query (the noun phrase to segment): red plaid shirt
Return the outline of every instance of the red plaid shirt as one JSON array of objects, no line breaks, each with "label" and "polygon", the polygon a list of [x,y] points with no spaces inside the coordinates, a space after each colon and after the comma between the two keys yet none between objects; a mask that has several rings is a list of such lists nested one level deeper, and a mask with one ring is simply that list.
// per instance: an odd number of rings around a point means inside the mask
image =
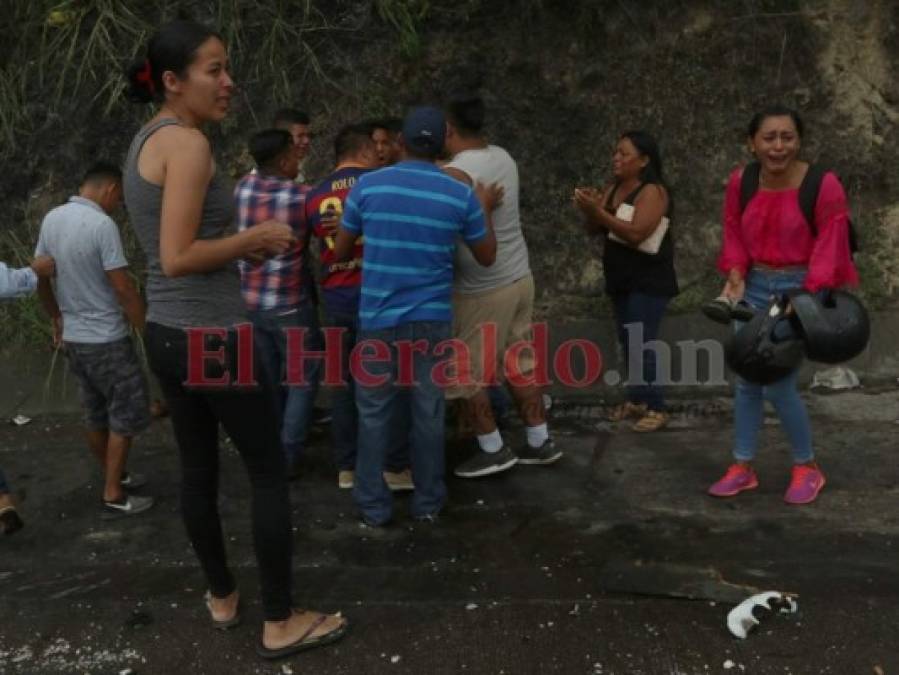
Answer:
[{"label": "red plaid shirt", "polygon": [[241,275],[241,290],[248,310],[264,310],[296,306],[306,299],[308,285],[310,280],[306,258],[310,232],[305,217],[305,199],[309,188],[286,178],[251,172],[239,181],[234,192],[237,212],[236,223],[240,231],[267,220],[274,220],[287,224],[293,229],[297,242],[293,247],[283,254],[267,259],[264,263],[256,265],[243,260],[238,263]]}]

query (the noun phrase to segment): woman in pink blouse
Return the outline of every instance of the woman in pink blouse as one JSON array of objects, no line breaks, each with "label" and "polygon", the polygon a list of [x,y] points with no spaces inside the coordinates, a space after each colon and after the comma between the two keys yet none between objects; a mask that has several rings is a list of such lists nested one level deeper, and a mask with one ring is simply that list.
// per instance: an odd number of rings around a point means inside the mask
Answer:
[{"label": "woman in pink blouse", "polygon": [[[760,166],[759,188],[742,210],[740,200],[742,168],[732,172],[727,186],[723,217],[724,237],[717,267],[728,278],[722,293],[732,304],[743,299],[756,310],[766,307],[771,296],[799,286],[811,291],[858,284],[858,276],[850,254],[848,228],[848,205],[843,187],[832,172],[823,177],[814,213],[815,232],[803,216],[798,199],[799,189],[810,165],[797,159],[804,127],[797,112],[777,105],[756,114],[748,126],[749,146]],[[735,442],[733,453],[735,460],[722,478],[709,488],[709,494],[718,497],[729,497],[758,486],[757,476],[751,465],[756,453],[758,433],[763,421],[763,401],[772,402],[792,446],[793,460],[792,478],[783,499],[793,505],[813,502],[826,481],[814,458],[809,417],[797,388],[798,370],[774,384],[762,386],[737,378],[735,393]]]}]

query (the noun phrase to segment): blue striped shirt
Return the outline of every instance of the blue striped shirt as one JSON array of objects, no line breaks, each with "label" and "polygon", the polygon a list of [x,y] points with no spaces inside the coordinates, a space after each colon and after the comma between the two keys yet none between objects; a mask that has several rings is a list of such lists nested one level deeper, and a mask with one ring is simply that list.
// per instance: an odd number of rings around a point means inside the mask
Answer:
[{"label": "blue striped shirt", "polygon": [[362,282],[359,316],[362,329],[376,330],[414,321],[452,321],[451,298],[455,249],[460,236],[468,243],[477,242],[487,235],[483,212],[474,191],[467,185],[450,177],[434,164],[421,161],[405,161],[360,177],[345,201],[342,225],[348,232],[364,235]]}]

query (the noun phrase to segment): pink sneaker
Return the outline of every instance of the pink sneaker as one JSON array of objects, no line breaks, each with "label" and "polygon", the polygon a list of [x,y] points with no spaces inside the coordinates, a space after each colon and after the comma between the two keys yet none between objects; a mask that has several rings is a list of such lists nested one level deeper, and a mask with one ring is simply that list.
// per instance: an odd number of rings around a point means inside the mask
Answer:
[{"label": "pink sneaker", "polygon": [[793,465],[790,484],[784,496],[784,501],[790,504],[808,504],[815,500],[826,482],[824,475],[816,465]]},{"label": "pink sneaker", "polygon": [[728,469],[725,475],[708,489],[708,494],[717,497],[731,497],[743,491],[750,490],[758,487],[758,483],[756,474],[750,466],[742,464],[733,464]]}]

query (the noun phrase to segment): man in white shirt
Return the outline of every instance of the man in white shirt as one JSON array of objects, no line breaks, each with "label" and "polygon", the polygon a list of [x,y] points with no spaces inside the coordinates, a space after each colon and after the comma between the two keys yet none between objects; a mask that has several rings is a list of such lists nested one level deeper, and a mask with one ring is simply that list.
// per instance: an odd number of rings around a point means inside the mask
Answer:
[{"label": "man in white shirt", "polygon": [[122,199],[121,171],[114,165],[98,162],[86,173],[77,196],[46,214],[41,227],[35,255],[50,255],[56,260],[56,292],[47,279],[39,279],[37,292],[54,325],[54,339],[64,345],[66,357],[78,382],[88,444],[105,471],[102,505],[104,517],[134,515],[152,507],[154,499],[127,493],[128,489],[140,487],[144,480],[125,471],[127,456],[134,436],[150,424],[148,393],[144,373],[133,347],[128,323],[140,331],[144,327],[145,305],[131,280],[117,225],[108,215],[118,207]]},{"label": "man in white shirt", "polygon": [[[467,478],[486,476],[509,469],[517,463],[543,465],[554,463],[562,456],[549,435],[541,392],[538,384],[524,384],[535,369],[535,355],[527,350],[519,354],[515,368],[519,377],[506,380],[526,427],[526,442],[515,449],[505,443],[497,427],[484,380],[483,362],[494,365],[498,380],[503,378],[506,350],[514,344],[531,340],[534,288],[526,244],[522,232],[519,214],[519,177],[516,163],[504,149],[489,144],[483,132],[485,107],[480,96],[460,96],[448,104],[446,147],[453,158],[444,168],[447,173],[469,185],[498,183],[503,189],[503,200],[493,213],[493,225],[497,241],[496,262],[490,267],[479,266],[465,247],[457,247],[453,300],[454,335],[465,342],[469,351],[469,372],[475,384],[451,387],[447,392],[448,398],[462,398],[467,415],[477,435],[479,452],[455,468],[455,475]],[[491,323],[496,329],[496,346],[485,344],[482,327]]]}]

